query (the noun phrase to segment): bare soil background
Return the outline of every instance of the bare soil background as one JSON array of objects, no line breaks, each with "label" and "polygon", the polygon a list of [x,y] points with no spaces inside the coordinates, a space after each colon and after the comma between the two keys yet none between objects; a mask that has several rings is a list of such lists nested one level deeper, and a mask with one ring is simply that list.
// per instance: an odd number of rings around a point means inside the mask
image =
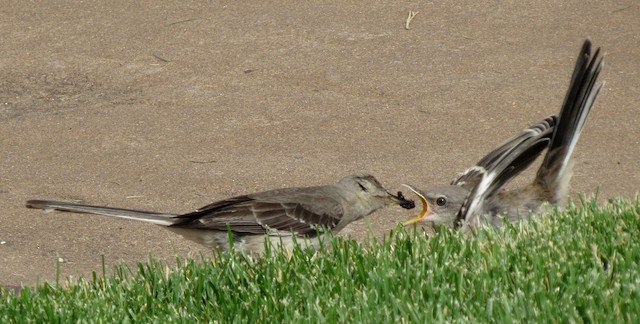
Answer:
[{"label": "bare soil background", "polygon": [[[470,5],[449,2],[387,1],[178,1],[115,1],[7,2],[0,9],[0,76],[0,285],[17,286],[55,278],[56,260],[62,260],[61,275],[77,277],[100,271],[103,254],[108,267],[117,262],[132,264],[152,256],[172,264],[176,255],[208,255],[209,251],[157,226],[137,222],[65,213],[45,213],[23,207],[28,198],[80,200],[86,203],[171,212],[187,212],[221,198],[274,188],[332,183],[349,173],[371,171],[391,190],[399,190],[401,182],[425,186],[447,182],[515,132],[559,110],[580,45],[587,35],[608,54],[601,79],[607,81],[576,150],[572,195],[597,193],[601,201],[614,196],[633,198],[640,187],[640,75],[640,6],[636,0],[592,1],[476,2]],[[344,231],[355,238],[378,237],[416,212],[389,207]],[[419,12],[406,31],[404,22],[410,10]]]}]

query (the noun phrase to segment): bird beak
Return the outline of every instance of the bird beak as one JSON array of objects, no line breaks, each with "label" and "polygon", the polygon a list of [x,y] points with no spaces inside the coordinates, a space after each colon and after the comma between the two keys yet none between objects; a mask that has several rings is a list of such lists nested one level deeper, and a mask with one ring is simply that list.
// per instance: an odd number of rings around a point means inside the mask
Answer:
[{"label": "bird beak", "polygon": [[418,190],[411,186],[406,184],[402,184],[406,187],[412,191],[420,200],[422,204],[422,209],[420,213],[418,215],[411,219],[403,223],[404,226],[410,225],[418,222],[422,220],[427,214],[429,210],[429,206],[426,199]]}]

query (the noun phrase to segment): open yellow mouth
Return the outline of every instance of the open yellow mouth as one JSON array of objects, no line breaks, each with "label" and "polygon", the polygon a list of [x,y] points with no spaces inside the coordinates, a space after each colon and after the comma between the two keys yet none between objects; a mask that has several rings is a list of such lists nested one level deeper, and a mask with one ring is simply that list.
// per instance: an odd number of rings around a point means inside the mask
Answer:
[{"label": "open yellow mouth", "polygon": [[418,190],[409,185],[405,184],[402,184],[406,187],[412,191],[420,200],[422,204],[422,209],[420,213],[418,215],[403,223],[404,226],[410,225],[415,223],[423,219],[428,212],[429,210],[429,206],[427,202],[425,197],[420,193],[419,194]]}]

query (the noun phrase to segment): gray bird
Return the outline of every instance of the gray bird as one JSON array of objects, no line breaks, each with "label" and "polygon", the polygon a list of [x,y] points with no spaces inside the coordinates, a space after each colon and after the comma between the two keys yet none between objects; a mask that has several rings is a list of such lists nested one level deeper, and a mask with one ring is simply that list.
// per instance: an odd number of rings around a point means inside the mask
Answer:
[{"label": "gray bird", "polygon": [[359,174],[344,177],[337,184],[311,187],[278,189],[234,197],[212,203],[193,212],[181,215],[88,205],[57,201],[37,200],[28,200],[26,206],[31,208],[103,215],[142,221],[160,225],[188,239],[212,248],[218,247],[224,250],[229,250],[232,243],[237,251],[244,251],[250,254],[261,254],[265,246],[265,237],[275,244],[289,249],[296,241],[312,245],[317,249],[320,245],[318,235],[327,232],[337,233],[350,223],[360,219],[387,205],[396,204],[409,210],[415,206],[413,201],[405,199],[400,191],[397,196],[388,192],[374,176],[367,174]]},{"label": "gray bird", "polygon": [[[528,129],[524,130],[487,155],[474,166],[466,170],[449,185],[442,185],[423,190],[407,185],[421,200],[423,208],[420,214],[405,223],[405,225],[415,224],[461,228],[464,233],[474,229],[483,223],[497,228],[502,225],[504,216],[513,222],[528,218],[538,212],[545,203],[558,206],[564,205],[567,199],[569,182],[572,174],[572,154],[593,104],[604,83],[596,84],[596,80],[603,66],[599,48],[591,55],[591,42],[588,38],[581,49],[559,117],[550,116]],[[528,167],[546,148],[547,152],[533,182],[522,188],[507,190],[503,188],[509,181]]]}]

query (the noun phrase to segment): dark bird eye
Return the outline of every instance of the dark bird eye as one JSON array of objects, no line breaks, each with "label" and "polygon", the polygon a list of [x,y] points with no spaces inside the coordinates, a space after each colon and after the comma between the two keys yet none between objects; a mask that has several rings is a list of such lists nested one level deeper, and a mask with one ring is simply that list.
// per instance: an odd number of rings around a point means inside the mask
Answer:
[{"label": "dark bird eye", "polygon": [[436,204],[439,206],[443,206],[445,205],[447,201],[445,197],[439,197],[438,199],[437,197]]},{"label": "dark bird eye", "polygon": [[366,192],[368,191],[366,187],[360,183],[358,183],[358,184],[361,189],[362,190]]}]

